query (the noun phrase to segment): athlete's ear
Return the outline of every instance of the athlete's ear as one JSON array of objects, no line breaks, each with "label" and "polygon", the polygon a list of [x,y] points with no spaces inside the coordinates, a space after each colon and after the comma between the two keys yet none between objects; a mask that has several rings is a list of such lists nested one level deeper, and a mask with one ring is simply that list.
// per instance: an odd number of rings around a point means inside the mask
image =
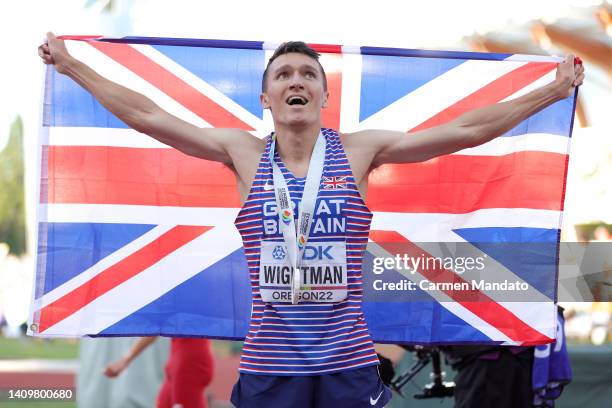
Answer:
[{"label": "athlete's ear", "polygon": [[326,108],[328,104],[329,93],[327,90],[324,95],[323,101],[322,104],[322,108]]},{"label": "athlete's ear", "polygon": [[260,102],[261,104],[264,109],[269,109],[270,107],[269,99],[267,94],[265,92],[260,94]]}]

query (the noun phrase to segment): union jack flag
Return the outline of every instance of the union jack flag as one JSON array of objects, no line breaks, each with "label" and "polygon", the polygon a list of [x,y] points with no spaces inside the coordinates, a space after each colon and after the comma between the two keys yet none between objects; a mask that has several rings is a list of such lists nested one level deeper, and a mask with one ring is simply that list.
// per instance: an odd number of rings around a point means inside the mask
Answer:
[{"label": "union jack flag", "polygon": [[347,181],[345,176],[334,176],[328,177],[324,176],[322,180],[324,190],[325,189],[347,189],[346,185]]},{"label": "union jack flag", "polygon": [[[187,335],[234,339],[244,338],[250,313],[250,289],[241,241],[232,223],[240,205],[233,174],[223,165],[189,157],[129,128],[71,80],[47,68],[41,137],[37,272],[30,318],[30,334],[41,336]],[[387,243],[452,242],[558,242],[575,97],[566,98],[535,115],[501,137],[487,144],[417,164],[383,166],[371,174],[367,204],[374,213],[371,256],[394,253]],[[516,97],[552,81],[557,61],[549,57],[316,45],[327,73],[330,94],[329,107],[323,111],[324,126],[347,132],[375,128],[414,131],[444,123],[471,109]],[[68,51],[107,78],[146,95],[164,109],[199,126],[241,128],[261,138],[273,130],[269,113],[262,110],[258,99],[263,69],[276,44],[258,42],[129,37],[117,39],[66,36]],[[528,268],[507,266],[508,276],[530,284],[533,303],[491,301],[475,305],[445,290],[431,291],[424,302],[379,301],[365,288],[364,309],[373,339],[384,342],[544,344],[554,338],[556,266],[536,282]],[[452,279],[447,275],[430,276],[419,270],[411,279]],[[345,180],[325,180],[325,188],[340,188]]]}]

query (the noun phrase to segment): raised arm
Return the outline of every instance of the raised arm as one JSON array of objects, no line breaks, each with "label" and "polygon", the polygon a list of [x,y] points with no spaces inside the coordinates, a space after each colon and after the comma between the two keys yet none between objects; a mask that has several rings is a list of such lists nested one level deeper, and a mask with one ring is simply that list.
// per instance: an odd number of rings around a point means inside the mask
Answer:
[{"label": "raised arm", "polygon": [[583,83],[584,69],[581,64],[574,65],[574,56],[570,55],[558,66],[555,80],[549,84],[510,101],[495,104],[473,110],[443,125],[412,133],[378,130],[368,130],[345,136],[346,143],[354,157],[362,157],[358,161],[370,160],[368,169],[386,163],[397,163],[418,162],[485,143],[513,128],[528,117],[550,105],[573,94],[575,88]]},{"label": "raised arm", "polygon": [[106,108],[132,128],[190,155],[231,165],[240,158],[241,154],[250,147],[260,150],[261,141],[244,130],[233,129],[199,128],[166,112],[145,96],[106,79],[82,62],[71,56],[65,46],[64,42],[51,33],[47,33],[47,43],[39,46],[39,53],[45,64],[53,64],[59,73],[67,75],[91,93]]}]

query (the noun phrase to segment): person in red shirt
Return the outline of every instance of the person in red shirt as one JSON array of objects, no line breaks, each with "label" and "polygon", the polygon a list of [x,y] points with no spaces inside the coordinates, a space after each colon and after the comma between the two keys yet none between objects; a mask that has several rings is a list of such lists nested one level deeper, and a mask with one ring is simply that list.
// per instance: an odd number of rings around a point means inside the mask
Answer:
[{"label": "person in red shirt", "polygon": [[[165,377],[157,399],[157,408],[169,408],[179,406],[183,408],[207,408],[207,403],[204,392],[206,387],[211,383],[214,371],[214,364],[209,340],[200,338],[172,338],[170,354],[165,367]],[[107,365],[104,371],[105,376],[112,378],[116,377],[129,366],[131,362],[146,348],[155,341],[157,337],[143,337],[136,341],[130,350],[120,359]]]}]

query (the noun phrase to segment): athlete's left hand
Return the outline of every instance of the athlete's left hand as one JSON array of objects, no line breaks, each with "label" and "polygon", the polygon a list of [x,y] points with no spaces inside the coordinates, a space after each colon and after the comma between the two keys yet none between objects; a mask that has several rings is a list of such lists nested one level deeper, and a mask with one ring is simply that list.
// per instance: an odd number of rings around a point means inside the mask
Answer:
[{"label": "athlete's left hand", "polygon": [[581,85],[584,79],[584,67],[581,60],[573,55],[569,54],[564,61],[558,64],[555,81],[562,97],[563,98],[573,95],[575,88]]}]

